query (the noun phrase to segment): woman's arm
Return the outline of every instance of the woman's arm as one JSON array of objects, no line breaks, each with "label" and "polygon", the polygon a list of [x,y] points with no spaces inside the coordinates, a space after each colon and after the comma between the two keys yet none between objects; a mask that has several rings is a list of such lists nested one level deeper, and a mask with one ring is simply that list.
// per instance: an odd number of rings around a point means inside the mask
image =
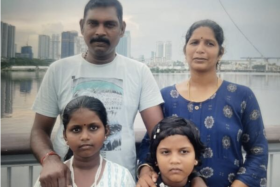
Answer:
[{"label": "woman's arm", "polygon": [[268,155],[268,144],[265,136],[265,132],[262,118],[259,106],[256,98],[252,91],[249,88],[247,96],[241,104],[242,118],[242,124],[244,129],[241,140],[243,147],[246,152],[245,162],[242,164],[237,173],[236,178],[232,185],[233,186],[252,186],[256,187],[265,185],[266,183]]}]

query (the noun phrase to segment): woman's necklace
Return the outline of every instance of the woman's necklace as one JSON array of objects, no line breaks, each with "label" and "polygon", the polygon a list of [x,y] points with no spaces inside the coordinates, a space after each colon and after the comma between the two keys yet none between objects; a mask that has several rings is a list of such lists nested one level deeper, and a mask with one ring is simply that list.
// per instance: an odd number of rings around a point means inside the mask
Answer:
[{"label": "woman's necklace", "polygon": [[[99,157],[100,155],[100,160],[99,165],[97,171],[95,175],[95,179],[93,185],[90,187],[96,187],[98,179],[99,179],[101,172],[102,168],[103,158],[100,154]],[[74,181],[75,181],[74,178],[74,173],[73,164],[73,160],[74,156],[72,156],[72,158],[70,160],[70,168],[72,181],[73,187],[77,187],[77,186]]]},{"label": "woman's necklace", "polygon": [[[191,90],[191,85],[190,78],[187,83],[188,93],[189,101],[192,102],[191,99],[191,93],[190,88]],[[216,92],[219,86],[219,79],[217,76],[217,80],[216,91],[214,92]],[[200,104],[201,104],[201,103],[200,102]]]}]

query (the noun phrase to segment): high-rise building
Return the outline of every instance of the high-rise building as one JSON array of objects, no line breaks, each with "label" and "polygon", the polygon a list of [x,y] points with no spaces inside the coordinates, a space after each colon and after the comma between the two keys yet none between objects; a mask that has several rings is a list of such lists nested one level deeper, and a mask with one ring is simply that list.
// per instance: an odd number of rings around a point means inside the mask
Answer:
[{"label": "high-rise building", "polygon": [[55,59],[56,60],[60,58],[59,50],[60,40],[60,35],[58,34],[52,34],[51,43],[51,53],[50,57],[51,59]]},{"label": "high-rise building", "polygon": [[159,41],[156,44],[156,57],[161,58],[165,58],[167,60],[171,60],[172,54],[172,45],[171,41],[165,41],[167,42]]},{"label": "high-rise building", "polygon": [[153,59],[157,56],[155,56],[155,52],[153,51],[151,51],[151,59]]},{"label": "high-rise building", "polygon": [[50,57],[50,36],[46,35],[39,35],[38,53],[38,58],[41,59],[49,59]]},{"label": "high-rise building", "polygon": [[84,53],[88,50],[88,46],[86,44],[84,40],[84,37],[82,36],[79,36],[75,37],[75,48],[74,53],[77,54]]},{"label": "high-rise building", "polygon": [[116,48],[116,52],[122,55],[127,57],[131,57],[131,40],[130,31],[125,31],[124,35],[120,40]]},{"label": "high-rise building", "polygon": [[156,43],[156,57],[160,58],[164,57],[164,42],[160,41],[159,41],[157,42]]},{"label": "high-rise building", "polygon": [[7,24],[8,23],[1,22],[1,56],[6,58],[10,58],[15,57],[15,26]]},{"label": "high-rise building", "polygon": [[171,60],[172,56],[172,45],[171,41],[166,41],[164,44],[164,56],[166,60]]},{"label": "high-rise building", "polygon": [[75,41],[75,37],[79,35],[78,34],[76,31],[65,31],[67,32],[62,32],[61,43],[61,58],[63,58],[71,56],[75,54],[74,52],[75,46],[74,48]]},{"label": "high-rise building", "polygon": [[21,54],[29,55],[28,56],[28,58],[32,59],[33,57],[32,47],[30,46],[25,46],[21,47]]}]

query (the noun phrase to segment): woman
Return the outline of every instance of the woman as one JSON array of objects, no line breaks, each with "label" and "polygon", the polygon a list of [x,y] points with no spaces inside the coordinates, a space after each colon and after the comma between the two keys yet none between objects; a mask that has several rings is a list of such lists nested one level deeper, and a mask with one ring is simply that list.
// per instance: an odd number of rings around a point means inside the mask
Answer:
[{"label": "woman", "polygon": [[[202,165],[196,168],[206,179],[207,186],[212,187],[222,187],[231,186],[246,187],[250,186],[259,187],[266,186],[266,170],[268,158],[268,147],[264,131],[264,127],[258,103],[252,91],[247,87],[235,84],[221,79],[217,77],[216,70],[219,61],[224,53],[224,49],[222,45],[224,40],[224,36],[222,28],[216,23],[210,20],[203,20],[194,23],[187,32],[184,50],[185,57],[190,69],[190,79],[169,87],[164,88],[161,92],[164,100],[163,109],[165,117],[170,116],[179,116],[193,121],[197,126],[200,131],[202,141],[207,147],[202,159]],[[246,158],[244,162],[242,155],[242,146],[246,152]],[[147,144],[144,145],[146,141],[144,138],[142,149],[146,149]]]}]

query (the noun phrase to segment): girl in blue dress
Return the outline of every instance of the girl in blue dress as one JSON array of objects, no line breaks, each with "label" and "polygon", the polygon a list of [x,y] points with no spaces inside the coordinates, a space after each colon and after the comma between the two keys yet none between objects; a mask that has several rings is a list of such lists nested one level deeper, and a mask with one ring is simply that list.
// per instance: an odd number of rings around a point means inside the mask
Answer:
[{"label": "girl in blue dress", "polygon": [[[217,77],[216,70],[219,61],[224,53],[223,43],[224,41],[224,36],[222,28],[215,22],[210,20],[203,20],[194,23],[186,33],[184,51],[186,60],[189,66],[190,74],[190,78],[180,83],[165,88],[161,90],[162,95],[165,102],[162,106],[165,117],[170,116],[179,116],[190,120],[196,124],[201,134],[201,140],[207,148],[203,156],[202,165],[197,168],[206,180],[207,186],[212,187],[266,187],[266,182],[268,155],[268,147],[262,118],[259,106],[255,96],[250,88],[223,80]],[[147,152],[148,143],[146,135],[142,142],[141,148],[142,154]],[[244,159],[242,155],[242,147],[246,154]],[[140,156],[140,161],[143,161],[144,156]]]},{"label": "girl in blue dress", "polygon": [[157,187],[175,187],[179,186],[184,187],[190,187],[190,182],[189,177],[195,166],[197,165],[204,150],[204,146],[200,139],[199,134],[197,127],[188,120],[186,120],[183,118],[171,116],[164,119],[155,126],[152,132],[152,136],[150,148],[150,154],[147,160],[151,165],[155,171],[159,173],[156,184]]}]

